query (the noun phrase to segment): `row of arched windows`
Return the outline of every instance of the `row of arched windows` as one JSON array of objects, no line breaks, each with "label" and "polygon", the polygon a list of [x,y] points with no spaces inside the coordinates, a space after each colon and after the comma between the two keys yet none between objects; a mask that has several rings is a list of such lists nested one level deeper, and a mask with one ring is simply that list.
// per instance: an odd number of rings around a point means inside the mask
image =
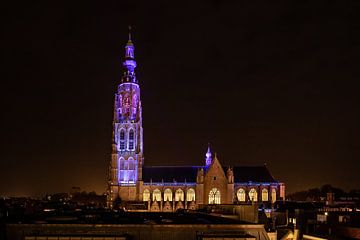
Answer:
[{"label": "row of arched windows", "polygon": [[[129,146],[128,144],[129,150],[134,150],[135,148],[135,134],[133,129],[130,129],[128,133],[128,140]],[[119,144],[120,150],[125,150],[126,148],[126,143],[125,130],[123,129],[121,129],[119,135]]]},{"label": "row of arched windows", "polygon": [[121,156],[119,160],[120,164],[120,170],[135,170],[135,160],[131,157],[128,158],[128,160],[126,160],[122,157]]},{"label": "row of arched windows", "polygon": [[[258,193],[255,188],[251,188],[248,193],[248,197],[249,201],[252,201],[257,202],[258,200]],[[246,200],[246,193],[244,189],[243,188],[239,188],[236,194],[237,198],[237,200],[241,202],[245,202]],[[264,188],[261,191],[261,200],[264,202],[269,201],[269,193],[268,189]],[[271,191],[271,201],[274,202],[276,201],[276,189],[272,188]]]},{"label": "row of arched windows", "polygon": [[[150,190],[146,189],[144,190],[143,195],[143,201],[147,201],[151,198],[152,201],[159,201],[163,200],[166,201],[173,201],[173,197],[175,201],[184,201],[184,191],[180,188],[176,190],[174,196],[173,192],[170,188],[166,188],[168,189],[165,189],[163,195],[162,192],[158,189],[154,189],[152,192],[152,199],[151,197]],[[189,188],[186,192],[186,200],[189,201],[195,201],[195,191],[193,188]]]},{"label": "row of arched windows", "polygon": [[134,158],[130,157],[126,160],[122,157],[120,157],[119,160],[119,181],[123,183],[131,183],[135,182],[136,178],[136,160],[135,162]]}]

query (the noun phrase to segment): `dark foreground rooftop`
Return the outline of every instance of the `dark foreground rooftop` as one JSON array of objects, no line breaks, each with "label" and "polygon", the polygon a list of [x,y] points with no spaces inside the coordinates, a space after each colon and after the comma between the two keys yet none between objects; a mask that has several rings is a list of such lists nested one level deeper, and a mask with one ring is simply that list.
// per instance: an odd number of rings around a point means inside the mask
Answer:
[{"label": "dark foreground rooftop", "polygon": [[119,212],[99,211],[94,212],[87,212],[58,215],[37,216],[25,218],[20,221],[12,221],[12,223],[35,223],[47,224],[45,223],[54,224],[52,223],[61,224],[193,224],[248,224],[248,223],[233,219],[229,219],[203,213],[194,213],[190,212],[176,213],[168,213],[160,212],[162,213],[148,212]]},{"label": "dark foreground rooftop", "polygon": [[194,239],[195,240],[207,238],[230,238],[267,240],[267,234],[262,224],[253,224],[223,217],[197,212],[156,213],[142,212],[112,212],[104,210],[102,211],[91,211],[69,214],[50,214],[46,216],[29,218],[22,222],[9,222],[0,227],[0,232],[5,233],[0,235],[0,240],[5,240],[9,239],[16,240],[40,240],[60,239],[64,240],[77,239],[104,239],[108,240],[123,239],[155,240],[159,239],[188,240]]}]

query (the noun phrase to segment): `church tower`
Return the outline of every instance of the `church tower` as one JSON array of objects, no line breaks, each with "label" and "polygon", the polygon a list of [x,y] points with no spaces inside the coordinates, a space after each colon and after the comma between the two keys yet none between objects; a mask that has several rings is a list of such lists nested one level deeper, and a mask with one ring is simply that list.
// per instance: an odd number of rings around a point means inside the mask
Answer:
[{"label": "church tower", "polygon": [[131,39],[131,34],[129,31],[129,38],[125,48],[125,59],[123,63],[123,74],[115,96],[114,107],[112,143],[112,153],[110,166],[109,181],[108,206],[112,207],[112,203],[119,198],[125,201],[130,201],[137,200],[138,186],[142,179],[143,149],[142,108],[141,110],[140,89],[135,73],[136,63],[134,55],[134,45]]}]

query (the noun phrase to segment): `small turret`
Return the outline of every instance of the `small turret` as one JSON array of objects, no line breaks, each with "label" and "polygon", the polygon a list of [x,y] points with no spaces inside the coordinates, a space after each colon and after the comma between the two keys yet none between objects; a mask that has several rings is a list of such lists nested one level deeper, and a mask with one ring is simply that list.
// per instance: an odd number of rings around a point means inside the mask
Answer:
[{"label": "small turret", "polygon": [[206,156],[205,161],[206,159],[205,163],[205,166],[208,167],[211,165],[212,161],[212,155],[210,145],[210,144],[209,142],[207,151],[205,155]]},{"label": "small turret", "polygon": [[229,167],[228,166],[227,175],[228,183],[234,183],[234,179],[233,170]]},{"label": "small turret", "polygon": [[202,168],[198,170],[197,175],[197,183],[203,183],[204,179],[204,169]]}]

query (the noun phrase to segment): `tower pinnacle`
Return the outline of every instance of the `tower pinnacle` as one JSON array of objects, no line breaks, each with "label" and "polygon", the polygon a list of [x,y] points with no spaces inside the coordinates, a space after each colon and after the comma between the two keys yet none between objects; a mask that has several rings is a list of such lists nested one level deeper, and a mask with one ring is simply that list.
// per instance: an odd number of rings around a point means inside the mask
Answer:
[{"label": "tower pinnacle", "polygon": [[210,143],[208,145],[207,153],[205,154],[206,158],[205,157],[206,162],[205,163],[206,167],[210,166],[212,162],[212,156],[211,152]]},{"label": "tower pinnacle", "polygon": [[128,44],[131,43],[132,43],[131,38],[131,27],[129,24],[128,29]]},{"label": "tower pinnacle", "polygon": [[109,184],[109,192],[108,203],[111,207],[116,198],[132,200],[139,200],[138,196],[129,192],[136,192],[137,186],[142,179],[143,149],[143,139],[142,114],[140,92],[140,88],[135,75],[136,62],[134,56],[134,45],[131,39],[130,26],[128,38],[125,44],[125,57],[123,61],[123,72],[121,81],[118,85],[115,95],[114,106],[113,131],[112,140],[112,151],[109,171],[110,175]]},{"label": "tower pinnacle", "polygon": [[135,74],[135,69],[137,65],[135,59],[134,54],[134,50],[135,48],[133,42],[132,44],[131,35],[131,26],[129,26],[128,41],[126,45],[125,46],[125,61],[123,62],[124,70],[123,76],[122,78],[122,82],[130,82],[137,83],[137,80]]}]

